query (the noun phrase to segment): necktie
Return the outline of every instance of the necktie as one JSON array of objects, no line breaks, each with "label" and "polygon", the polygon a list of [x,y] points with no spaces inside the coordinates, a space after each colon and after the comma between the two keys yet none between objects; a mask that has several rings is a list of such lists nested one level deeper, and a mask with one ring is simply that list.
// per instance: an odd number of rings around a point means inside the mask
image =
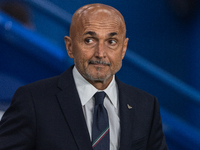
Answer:
[{"label": "necktie", "polygon": [[110,147],[109,140],[109,124],[108,117],[106,109],[103,104],[103,103],[105,96],[105,92],[98,92],[94,95],[95,101],[94,113],[93,118],[92,135],[92,144],[93,150],[109,150],[109,145]]}]

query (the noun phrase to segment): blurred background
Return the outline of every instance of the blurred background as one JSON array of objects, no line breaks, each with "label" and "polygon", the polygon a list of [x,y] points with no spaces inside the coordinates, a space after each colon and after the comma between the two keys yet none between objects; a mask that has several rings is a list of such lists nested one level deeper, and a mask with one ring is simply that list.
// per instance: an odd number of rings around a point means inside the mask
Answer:
[{"label": "blurred background", "polygon": [[129,37],[129,43],[127,52],[124,60],[122,69],[117,75],[122,81],[144,90],[154,95],[158,98],[160,104],[163,127],[168,145],[170,150],[200,150],[200,144],[200,58],[200,7],[199,0],[109,0],[30,0],[0,0],[0,118],[10,103],[15,90],[20,86],[42,79],[58,75],[65,71],[74,62],[67,55],[64,42],[64,36],[69,34],[69,28],[72,15],[79,7],[89,3],[103,3],[113,6],[121,12],[125,19],[127,27],[127,37]]}]

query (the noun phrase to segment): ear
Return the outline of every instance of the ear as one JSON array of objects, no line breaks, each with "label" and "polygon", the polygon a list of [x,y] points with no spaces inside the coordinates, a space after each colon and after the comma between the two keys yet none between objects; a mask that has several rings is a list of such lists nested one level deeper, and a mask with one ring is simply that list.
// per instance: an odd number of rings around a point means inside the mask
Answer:
[{"label": "ear", "polygon": [[69,36],[65,36],[64,38],[67,52],[69,57],[72,58],[74,58],[72,50],[72,41],[70,37]]},{"label": "ear", "polygon": [[122,52],[122,60],[124,58],[127,48],[129,38],[126,38],[124,41]]}]

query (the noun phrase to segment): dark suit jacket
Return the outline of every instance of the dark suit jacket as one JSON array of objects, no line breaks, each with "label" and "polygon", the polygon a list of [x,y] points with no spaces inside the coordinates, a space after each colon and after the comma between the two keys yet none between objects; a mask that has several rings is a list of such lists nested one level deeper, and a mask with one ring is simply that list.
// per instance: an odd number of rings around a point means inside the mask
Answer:
[{"label": "dark suit jacket", "polygon": [[[0,123],[0,150],[80,150],[92,150],[91,143],[81,104],[79,97],[72,74],[72,66],[68,70],[59,76],[39,81],[19,88],[14,95],[12,100],[11,105],[5,113]],[[119,90],[121,131],[120,140],[120,150],[163,150],[167,149],[164,135],[162,131],[162,124],[160,115],[158,102],[156,98],[145,92],[121,82],[116,78]],[[128,109],[127,104],[131,105],[133,109]]]}]

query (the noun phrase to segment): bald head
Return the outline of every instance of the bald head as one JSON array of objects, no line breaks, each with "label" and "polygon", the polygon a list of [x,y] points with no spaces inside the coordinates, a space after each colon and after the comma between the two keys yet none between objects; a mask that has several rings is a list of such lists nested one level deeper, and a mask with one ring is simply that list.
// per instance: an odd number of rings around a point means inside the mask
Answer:
[{"label": "bald head", "polygon": [[70,37],[72,38],[76,35],[80,28],[84,28],[86,23],[90,23],[91,20],[95,20],[103,22],[112,21],[116,22],[119,26],[120,30],[124,33],[124,38],[126,35],[126,27],[124,19],[120,12],[114,8],[110,6],[102,4],[88,4],[90,5],[86,5],[78,9],[74,14],[72,18],[70,29]]}]

